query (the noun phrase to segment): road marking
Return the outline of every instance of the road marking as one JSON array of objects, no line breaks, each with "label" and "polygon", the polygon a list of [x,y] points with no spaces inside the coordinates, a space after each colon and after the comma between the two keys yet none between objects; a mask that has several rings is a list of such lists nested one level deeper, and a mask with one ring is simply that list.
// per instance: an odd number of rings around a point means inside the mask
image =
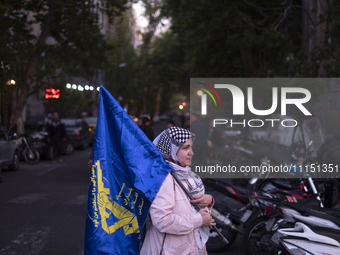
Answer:
[{"label": "road marking", "polygon": [[37,176],[41,176],[47,173],[60,167],[62,165],[56,165],[54,166],[53,166],[40,172],[35,175]]},{"label": "road marking", "polygon": [[47,194],[43,193],[31,193],[33,194],[29,194],[17,197],[13,199],[8,201],[9,203],[26,204],[31,204],[35,202],[40,200],[47,199]]},{"label": "road marking", "polygon": [[50,232],[50,227],[41,227],[39,228],[28,228],[24,229],[24,232],[20,234],[15,238],[11,241],[9,245],[1,250],[0,251],[0,255],[23,255],[21,254],[30,255],[38,255],[39,253],[44,247],[47,242],[48,236]]},{"label": "road marking", "polygon": [[65,204],[80,205],[86,204],[88,199],[88,195],[80,195],[78,196],[74,199],[69,200],[66,202],[65,203]]}]

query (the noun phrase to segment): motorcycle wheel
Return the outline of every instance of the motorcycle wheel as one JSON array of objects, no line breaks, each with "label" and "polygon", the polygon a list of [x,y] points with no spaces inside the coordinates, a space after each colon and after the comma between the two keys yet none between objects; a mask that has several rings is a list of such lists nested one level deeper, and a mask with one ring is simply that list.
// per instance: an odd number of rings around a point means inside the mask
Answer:
[{"label": "motorcycle wheel", "polygon": [[249,222],[249,223],[245,230],[243,237],[243,243],[245,250],[245,255],[252,255],[273,254],[278,254],[278,248],[272,244],[271,245],[270,239],[271,241],[272,234],[266,230],[266,225],[269,218],[265,216],[260,217],[255,219]]},{"label": "motorcycle wheel", "polygon": [[40,158],[40,155],[38,151],[34,149],[28,150],[30,149],[26,149],[23,153],[25,161],[31,164],[34,164],[38,162]]},{"label": "motorcycle wheel", "polygon": [[[339,183],[335,180],[333,182],[332,196],[331,207],[333,208],[339,202],[340,198],[340,187]],[[320,191],[321,195],[321,199],[324,204],[325,204],[325,190],[326,190],[325,186],[325,182],[323,182],[318,185],[318,190]]]},{"label": "motorcycle wheel", "polygon": [[[217,252],[222,251],[226,249],[232,245],[235,240],[237,235],[236,231],[230,228],[223,226],[217,222],[216,223],[216,227],[229,242],[226,244],[223,242],[221,237],[217,234],[215,230],[211,229],[210,228],[209,238],[206,244],[207,251],[210,252]],[[225,214],[226,210],[231,211],[224,206],[222,208],[218,205],[215,204],[214,207],[218,210],[222,210]]]}]

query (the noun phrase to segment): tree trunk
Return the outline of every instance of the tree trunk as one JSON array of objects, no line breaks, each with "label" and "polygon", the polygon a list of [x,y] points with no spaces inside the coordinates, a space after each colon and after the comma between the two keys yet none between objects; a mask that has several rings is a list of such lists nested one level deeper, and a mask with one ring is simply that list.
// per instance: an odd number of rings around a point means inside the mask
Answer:
[{"label": "tree trunk", "polygon": [[24,86],[23,86],[17,99],[14,110],[12,113],[10,121],[9,131],[11,131],[17,122],[17,120],[21,117],[24,106],[25,106],[26,100],[29,95],[29,91],[28,87]]},{"label": "tree trunk", "polygon": [[24,77],[22,80],[22,84],[18,84],[20,89],[15,106],[14,110],[10,119],[9,131],[13,129],[17,121],[21,116],[25,105],[26,104],[26,100],[31,93],[31,89],[35,82],[35,78],[34,77],[37,71],[38,64],[41,54],[44,50],[45,44],[51,22],[54,16],[54,11],[51,7],[46,15],[41,27],[41,32],[37,41],[35,49],[31,59],[28,63],[27,69],[23,73],[22,77]]}]

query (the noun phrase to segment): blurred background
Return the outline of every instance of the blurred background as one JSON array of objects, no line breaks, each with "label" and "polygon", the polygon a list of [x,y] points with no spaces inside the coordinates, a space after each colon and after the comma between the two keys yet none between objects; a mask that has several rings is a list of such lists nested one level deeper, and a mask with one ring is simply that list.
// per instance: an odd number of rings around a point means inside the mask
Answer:
[{"label": "blurred background", "polygon": [[96,1],[24,1],[6,2],[1,6],[0,93],[0,125],[8,130],[12,129],[20,117],[25,122],[44,120],[52,111],[58,111],[62,117],[95,117],[97,113],[97,102],[98,88],[102,83],[131,115],[137,117],[142,114],[157,115],[168,113],[186,114],[190,106],[187,102],[189,97],[189,77],[335,77],[339,75],[339,3],[335,1],[260,1],[170,1],[166,0],[148,1]]},{"label": "blurred background", "polygon": [[[225,127],[212,130],[209,121],[202,119],[190,119],[190,78],[197,77],[268,78],[327,78],[338,77],[340,73],[340,2],[333,0],[240,0],[234,1],[152,0],[75,0],[71,1],[17,0],[0,3],[0,177],[3,181],[0,186],[1,219],[0,254],[83,254],[83,241],[90,170],[88,166],[92,151],[96,126],[98,91],[103,84],[151,140],[167,127],[175,125],[195,129],[209,135],[202,143],[209,160],[221,160],[225,158],[236,165],[260,163],[293,164],[306,161],[311,140],[320,142],[314,152],[313,161],[339,163],[340,153],[340,85],[334,82],[324,87],[318,87],[312,92],[320,99],[313,109],[319,119],[312,122],[312,128],[302,130],[314,136],[310,140],[294,139],[300,130],[288,135],[281,130],[259,132],[249,135],[249,130]],[[57,155],[55,146],[51,146],[51,134],[50,129],[54,112],[58,112],[63,128]],[[328,200],[329,207],[339,207],[340,195],[338,181],[330,185],[321,184],[320,189],[324,201],[327,186],[333,195]],[[243,248],[237,238],[235,245],[229,250],[230,254],[239,254]],[[267,149],[261,156],[252,156],[260,144]],[[271,148],[280,148],[278,154]],[[316,139],[316,132],[322,139]],[[227,248],[222,246],[219,251]]]}]

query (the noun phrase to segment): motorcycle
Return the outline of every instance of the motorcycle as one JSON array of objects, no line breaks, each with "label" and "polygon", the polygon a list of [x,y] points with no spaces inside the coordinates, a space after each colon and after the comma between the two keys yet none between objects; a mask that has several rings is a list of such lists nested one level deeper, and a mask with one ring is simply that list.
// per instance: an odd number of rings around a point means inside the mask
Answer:
[{"label": "motorcycle", "polygon": [[340,254],[340,231],[332,231],[329,229],[322,229],[314,227],[310,227],[298,221],[293,228],[289,228],[279,229],[278,232],[282,235],[281,239],[280,244],[282,248],[282,254],[308,254],[325,255],[323,254],[335,255]]},{"label": "motorcycle", "polygon": [[[253,191],[258,192],[258,191],[288,196],[292,200],[305,200],[323,207],[322,194],[318,191],[319,185],[315,185],[314,180],[308,176],[302,176],[301,178],[277,179],[267,178],[270,176],[256,176],[250,181],[247,189],[240,190],[240,187],[227,183],[223,183],[223,179],[203,179],[205,186],[217,191],[224,196],[231,198],[240,204],[232,206],[220,199],[216,199],[212,214],[216,221],[218,227],[227,238],[232,239],[227,246],[223,245],[218,236],[213,231],[207,245],[208,251],[216,251],[224,249],[231,245],[237,234],[242,233],[246,233],[243,238],[251,240],[249,234],[257,233],[258,239],[255,240],[257,246],[264,244],[269,247],[263,247],[252,249],[257,253],[263,249],[267,252],[272,249],[268,240],[272,233],[268,233],[270,228],[268,224],[274,224],[282,216],[273,216],[274,209],[267,204],[255,204],[249,203],[249,194]],[[324,140],[324,136],[316,118],[311,118],[303,121],[301,126],[293,130],[289,130],[290,134],[285,134],[280,138],[279,136],[282,131],[278,130],[268,135],[270,141],[260,141],[242,140],[229,146],[237,156],[230,157],[236,161],[231,163],[234,165],[240,165],[244,164],[249,165],[248,162],[262,163],[262,165],[271,163],[278,164],[290,164],[298,166],[302,163],[306,164],[313,161],[316,157],[316,152]],[[245,243],[245,247],[251,247],[251,245]]]},{"label": "motorcycle", "polygon": [[[324,148],[327,143],[321,145],[324,140],[324,136],[318,121],[314,118],[304,120],[301,128],[295,130],[292,136],[292,141],[299,141],[298,143],[292,143],[290,149],[291,153],[289,162],[292,169],[296,169],[300,170],[301,166],[306,166],[317,163],[320,158],[321,157],[316,155],[321,151],[328,151]],[[326,207],[333,207],[339,200],[340,194],[339,189],[340,185],[337,179],[328,180],[324,178],[314,178],[313,183],[309,183],[311,189],[312,189],[315,196],[325,204],[326,202]],[[249,188],[255,188],[271,194],[273,189],[297,190],[304,184],[301,180],[296,178],[280,179],[270,179],[268,174],[265,176],[259,176],[251,178]],[[267,154],[261,158],[261,165],[268,165],[272,163]],[[326,195],[328,190],[331,189],[331,197]],[[322,165],[326,161],[321,161],[319,165]],[[302,143],[297,137],[302,137]],[[301,194],[305,196],[310,194],[306,193]],[[317,189],[319,193],[314,192]],[[310,175],[306,175],[307,178]]]},{"label": "motorcycle", "polygon": [[[19,154],[20,158],[31,164],[35,164],[39,162],[40,158],[40,156],[39,152],[35,149],[31,147],[26,138],[27,137],[22,136],[13,140],[17,143],[17,144],[19,148]],[[14,137],[16,136],[15,134]]]},{"label": "motorcycle", "polygon": [[325,228],[329,231],[340,231],[340,211],[333,209],[322,209],[312,204],[313,200],[297,200],[296,198],[287,196],[269,196],[255,197],[250,198],[251,203],[255,205],[262,204],[262,206],[267,206],[266,214],[252,221],[248,225],[244,235],[243,241],[245,248],[245,253],[249,255],[254,254],[280,254],[281,250],[279,245],[280,239],[280,229],[285,228],[293,228],[296,222],[301,222],[309,226],[315,226],[321,228]]},{"label": "motorcycle", "polygon": [[[207,250],[213,252],[224,250],[232,244],[236,238],[237,234],[244,234],[249,223],[266,215],[267,205],[255,204],[250,203],[250,197],[255,196],[259,196],[262,194],[268,194],[255,189],[244,188],[242,185],[234,185],[238,182],[243,180],[229,179],[203,179],[204,184],[208,193],[213,193],[216,202],[211,213],[216,222],[218,228],[229,242],[228,244],[223,243],[220,237],[212,229],[210,232],[210,237],[207,243]],[[305,197],[301,197],[300,194],[293,191],[280,189],[270,190],[274,193],[279,193],[288,196],[292,196],[296,199],[310,198],[314,204],[321,203],[320,199],[316,201],[311,194],[312,189],[307,189],[306,186],[302,191],[310,195]],[[300,181],[307,185],[307,179]],[[313,184],[313,180],[311,178],[309,182]],[[315,188],[314,191],[318,194]]]},{"label": "motorcycle", "polygon": [[[53,160],[54,158],[54,152],[55,154],[53,147],[49,141],[49,136],[47,131],[47,127],[46,123],[38,123],[38,125],[35,125],[32,129],[30,133],[28,134],[31,140],[31,144],[33,148],[39,151],[41,157],[48,160]],[[74,148],[69,137],[67,136],[65,141],[63,143],[63,154],[68,155],[72,154],[74,150]]]},{"label": "motorcycle", "polygon": [[[256,211],[253,212],[251,206],[248,202],[249,191],[240,187],[233,185],[229,179],[202,179],[206,188],[207,193],[213,194],[216,202],[212,209],[211,215],[215,220],[217,228],[228,241],[228,244],[224,243],[219,235],[212,229],[210,231],[209,239],[206,245],[208,252],[216,252],[224,250],[232,245],[236,238],[237,234],[243,234],[244,224],[250,219],[252,215],[257,215]],[[226,199],[231,198],[231,201]]]}]

